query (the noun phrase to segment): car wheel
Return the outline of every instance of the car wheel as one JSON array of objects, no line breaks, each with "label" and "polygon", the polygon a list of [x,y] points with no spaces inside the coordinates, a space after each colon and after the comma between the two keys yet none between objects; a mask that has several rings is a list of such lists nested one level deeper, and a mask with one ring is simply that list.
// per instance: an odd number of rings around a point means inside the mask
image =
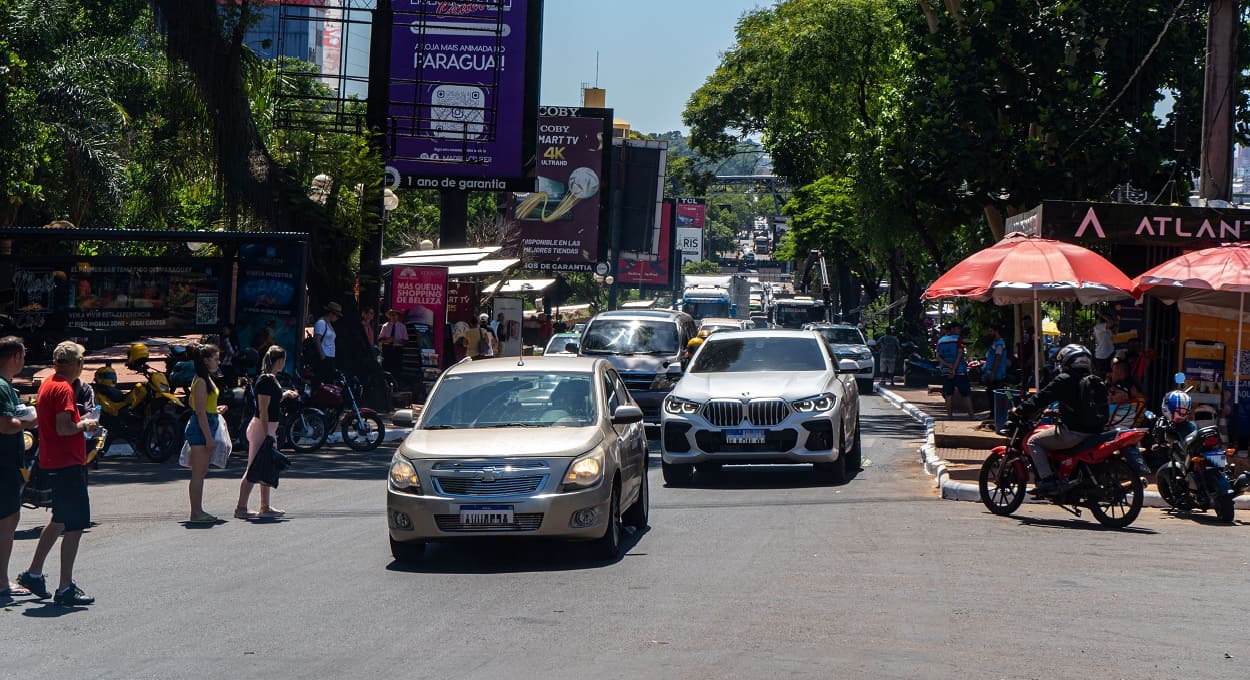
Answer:
[{"label": "car wheel", "polygon": [[855,435],[851,447],[846,456],[845,461],[845,465],[847,472],[854,472],[860,470],[862,465],[862,443],[860,423],[858,415],[855,422]]},{"label": "car wheel", "polygon": [[864,380],[862,379],[857,379],[858,390],[860,395],[873,395],[875,390],[873,379]]},{"label": "car wheel", "polygon": [[623,519],[624,524],[640,530],[645,529],[649,522],[649,480],[646,471],[644,470],[641,481],[638,499],[625,511]]},{"label": "car wheel", "polygon": [[390,541],[391,554],[396,561],[402,563],[410,563],[419,561],[424,555],[426,548],[426,542],[400,542],[396,541],[392,538]]},{"label": "car wheel", "polygon": [[606,561],[619,559],[622,545],[621,538],[622,529],[620,511],[620,483],[614,481],[609,507],[609,513],[607,525],[603,536],[595,541],[593,545],[593,552],[596,558]]},{"label": "car wheel", "polygon": [[840,441],[838,449],[838,457],[836,461],[825,463],[815,463],[814,467],[817,478],[823,482],[838,485],[846,483],[847,479],[847,450],[844,441]]},{"label": "car wheel", "polygon": [[693,465],[662,462],[662,474],[666,485],[670,487],[680,487],[687,486],[691,483],[693,475]]}]

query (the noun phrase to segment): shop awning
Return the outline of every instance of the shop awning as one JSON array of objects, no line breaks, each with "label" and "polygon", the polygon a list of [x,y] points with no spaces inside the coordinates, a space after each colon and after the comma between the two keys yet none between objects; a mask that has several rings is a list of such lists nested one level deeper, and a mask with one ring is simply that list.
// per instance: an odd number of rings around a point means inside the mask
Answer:
[{"label": "shop awning", "polygon": [[[485,260],[469,265],[449,266],[448,271],[449,277],[498,276],[502,274],[507,270],[519,264],[520,260],[516,258]],[[410,262],[406,264],[426,264]]]},{"label": "shop awning", "polygon": [[408,251],[392,257],[384,259],[381,264],[385,267],[394,266],[426,265],[463,266],[476,264],[498,253],[501,248],[497,246],[486,248],[466,248],[419,251]]},{"label": "shop awning", "polygon": [[481,291],[485,294],[507,295],[512,294],[540,294],[555,283],[556,279],[511,279],[504,281],[496,281],[486,285]]}]

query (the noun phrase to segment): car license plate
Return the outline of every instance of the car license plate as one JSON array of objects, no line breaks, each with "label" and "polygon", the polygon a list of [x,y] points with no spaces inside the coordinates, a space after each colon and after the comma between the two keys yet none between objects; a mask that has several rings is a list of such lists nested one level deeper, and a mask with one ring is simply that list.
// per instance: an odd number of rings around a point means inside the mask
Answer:
[{"label": "car license plate", "polygon": [[461,505],[460,510],[460,519],[462,526],[478,526],[482,527],[505,526],[515,524],[513,506],[507,505]]},{"label": "car license plate", "polygon": [[725,431],[725,442],[728,444],[762,444],[766,442],[766,430],[760,429],[730,429]]}]

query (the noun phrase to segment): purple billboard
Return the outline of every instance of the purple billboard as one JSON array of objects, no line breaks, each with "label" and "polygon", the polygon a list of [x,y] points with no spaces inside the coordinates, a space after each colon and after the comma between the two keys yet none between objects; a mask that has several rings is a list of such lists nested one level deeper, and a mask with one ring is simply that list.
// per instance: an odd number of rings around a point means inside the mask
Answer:
[{"label": "purple billboard", "polygon": [[611,109],[542,107],[538,121],[537,168],[537,191],[515,194],[510,209],[510,218],[520,227],[523,258],[526,268],[559,271],[593,271],[600,255],[600,225],[604,223],[607,187],[605,176],[611,145]]},{"label": "purple billboard", "polygon": [[533,180],[524,180],[524,150],[532,135],[537,106],[538,68],[541,28],[541,2],[537,0],[396,0],[392,38],[389,89],[389,163],[402,177],[403,186],[464,190],[528,189]]}]

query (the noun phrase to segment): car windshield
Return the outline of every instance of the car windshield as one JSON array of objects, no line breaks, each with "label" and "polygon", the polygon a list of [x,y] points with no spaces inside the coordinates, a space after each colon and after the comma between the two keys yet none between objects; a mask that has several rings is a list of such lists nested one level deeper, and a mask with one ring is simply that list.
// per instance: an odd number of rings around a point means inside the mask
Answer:
[{"label": "car windshield", "polygon": [[828,320],[823,318],[824,310],[820,307],[779,306],[776,311],[777,323],[783,326],[797,328],[806,323]]},{"label": "car windshield", "polygon": [[446,376],[431,395],[425,407],[421,426],[423,430],[496,428],[501,427],[582,427],[594,425],[595,412],[591,373],[549,373],[492,371],[488,373],[470,373]]},{"label": "car windshield", "polygon": [[816,339],[805,337],[737,337],[705,342],[690,369],[692,373],[787,371],[826,371],[826,360]]},{"label": "car windshield", "polygon": [[678,328],[674,322],[655,320],[601,319],[592,322],[581,339],[581,353],[586,354],[649,354],[676,355],[679,350]]},{"label": "car windshield", "polygon": [[862,345],[866,343],[857,329],[847,328],[818,328],[814,330],[820,333],[829,344],[847,344]]},{"label": "car windshield", "polygon": [[544,354],[564,353],[566,346],[570,343],[578,343],[578,334],[558,334],[553,336],[544,350]]}]

